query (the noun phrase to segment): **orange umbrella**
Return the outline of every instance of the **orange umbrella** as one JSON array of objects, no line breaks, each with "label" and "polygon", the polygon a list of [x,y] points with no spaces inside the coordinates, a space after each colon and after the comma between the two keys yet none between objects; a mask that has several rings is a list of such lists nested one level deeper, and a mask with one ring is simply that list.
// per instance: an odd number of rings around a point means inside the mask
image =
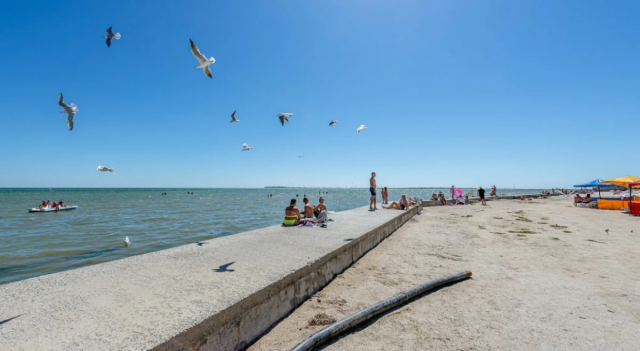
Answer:
[{"label": "orange umbrella", "polygon": [[630,176],[621,177],[613,179],[607,180],[602,181],[601,183],[605,183],[618,185],[624,187],[629,187],[631,183],[633,183],[640,182],[640,178],[638,177],[633,176],[629,175]]}]

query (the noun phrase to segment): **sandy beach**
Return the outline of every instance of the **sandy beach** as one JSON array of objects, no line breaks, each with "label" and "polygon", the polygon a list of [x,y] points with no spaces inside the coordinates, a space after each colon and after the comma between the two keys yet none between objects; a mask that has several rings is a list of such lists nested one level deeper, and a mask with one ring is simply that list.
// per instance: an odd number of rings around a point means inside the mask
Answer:
[{"label": "sandy beach", "polygon": [[323,347],[328,350],[640,350],[640,309],[640,280],[636,274],[640,269],[640,219],[617,212],[574,207],[570,196],[528,201],[513,200],[491,201],[488,206],[428,207],[303,304],[252,346],[250,350],[287,350],[323,327],[310,322],[322,316],[338,320],[368,306],[426,281],[464,270],[473,271],[473,277],[416,299],[400,308],[387,313]]}]

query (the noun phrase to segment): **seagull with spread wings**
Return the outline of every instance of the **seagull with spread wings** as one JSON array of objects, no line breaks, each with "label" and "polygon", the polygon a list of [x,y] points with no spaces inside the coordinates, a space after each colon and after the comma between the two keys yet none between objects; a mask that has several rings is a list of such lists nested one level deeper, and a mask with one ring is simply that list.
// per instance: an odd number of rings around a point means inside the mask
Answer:
[{"label": "seagull with spread wings", "polygon": [[64,109],[59,113],[67,113],[68,115],[67,120],[67,124],[69,131],[73,130],[75,114],[79,111],[76,105],[72,103],[73,104],[67,105],[63,100],[63,94],[61,93],[59,97],[59,105]]},{"label": "seagull with spread wings", "polygon": [[194,42],[190,38],[190,42],[191,50],[193,55],[200,63],[193,68],[203,68],[203,72],[207,77],[212,78],[212,74],[209,66],[214,63],[215,63],[215,59],[212,57],[208,59],[202,54]]},{"label": "seagull with spread wings", "polygon": [[97,171],[106,172],[112,172],[115,176],[115,173],[113,173],[113,169],[111,168],[106,167],[101,165],[100,164],[97,168]]},{"label": "seagull with spread wings", "polygon": [[121,39],[121,35],[120,33],[116,33],[114,34],[112,30],[112,27],[110,27],[106,30],[107,34],[102,37],[106,38],[106,46],[109,47],[110,47],[113,38],[114,39],[119,40]]},{"label": "seagull with spread wings", "polygon": [[365,125],[360,125],[357,129],[357,133],[359,133],[363,130],[368,129]]},{"label": "seagull with spread wings", "polygon": [[254,148],[247,145],[249,144],[244,143],[242,144],[243,148],[241,151],[248,151]]},{"label": "seagull with spread wings", "polygon": [[292,116],[294,114],[290,113],[280,113],[282,114],[278,114],[278,117],[280,122],[283,127],[285,122],[289,122],[288,117]]},{"label": "seagull with spread wings", "polygon": [[333,126],[338,123],[340,122],[336,120],[333,121],[332,120],[329,124],[329,126]]},{"label": "seagull with spread wings", "polygon": [[230,122],[231,123],[239,122],[239,121],[235,116],[236,111],[235,109],[231,115],[231,119],[232,118]]}]

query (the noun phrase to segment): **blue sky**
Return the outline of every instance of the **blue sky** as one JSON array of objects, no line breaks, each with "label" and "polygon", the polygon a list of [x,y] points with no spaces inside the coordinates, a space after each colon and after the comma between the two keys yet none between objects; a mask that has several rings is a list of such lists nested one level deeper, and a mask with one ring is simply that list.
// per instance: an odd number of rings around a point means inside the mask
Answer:
[{"label": "blue sky", "polygon": [[[287,1],[9,1],[0,2],[0,91],[0,126],[0,187],[261,187],[267,185],[310,186],[366,186],[370,171],[377,171],[380,186],[446,186],[551,187],[640,173],[640,164],[625,152],[638,149],[625,140],[636,139],[640,109],[640,2],[634,1],[382,1],[363,0]],[[205,78],[188,48],[192,38],[206,56],[214,56],[213,79]],[[56,100],[61,92],[80,108],[70,133]],[[102,38],[109,25],[123,37],[107,49]],[[279,112],[292,112],[290,122],[282,128],[276,118]],[[115,168],[117,176],[95,171],[98,164]],[[241,122],[231,125],[228,117],[235,108]],[[358,125],[366,124],[370,129],[356,135]],[[240,153],[242,142],[256,149]],[[334,118],[341,122],[333,128],[327,125]]]}]

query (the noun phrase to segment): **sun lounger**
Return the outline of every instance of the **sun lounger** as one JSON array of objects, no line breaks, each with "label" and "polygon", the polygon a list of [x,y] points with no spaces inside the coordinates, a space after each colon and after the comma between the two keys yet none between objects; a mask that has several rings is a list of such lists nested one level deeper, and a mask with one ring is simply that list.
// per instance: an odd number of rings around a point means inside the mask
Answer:
[{"label": "sun lounger", "polygon": [[575,203],[573,204],[577,207],[596,208],[597,208],[597,202],[593,201],[592,202],[586,203]]}]

